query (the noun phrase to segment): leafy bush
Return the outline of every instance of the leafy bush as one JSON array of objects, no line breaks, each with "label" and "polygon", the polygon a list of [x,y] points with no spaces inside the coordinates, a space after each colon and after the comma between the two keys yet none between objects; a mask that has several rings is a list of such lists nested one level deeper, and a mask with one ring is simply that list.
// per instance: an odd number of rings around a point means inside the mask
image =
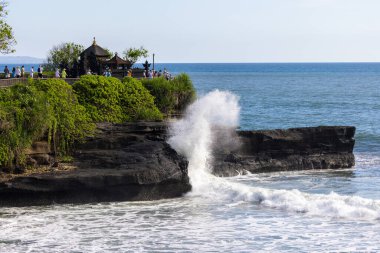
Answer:
[{"label": "leafy bush", "polygon": [[159,120],[163,118],[161,112],[170,113],[174,110],[183,110],[195,97],[195,92],[189,76],[183,74],[170,81],[163,78],[157,78],[153,80],[139,80],[127,77],[122,80],[100,76],[84,75],[72,87],[61,79],[34,80],[30,79],[27,85],[17,84],[9,88],[0,89],[0,166],[10,168],[16,165],[23,165],[25,161],[25,151],[35,141],[48,137],[49,142],[53,144],[55,153],[63,157],[67,156],[74,142],[82,141],[88,136],[93,135],[95,128],[94,122],[110,122],[117,123],[135,120]]},{"label": "leafy bush", "polygon": [[130,77],[126,77],[123,79],[124,89],[121,95],[121,105],[125,113],[129,115],[131,120],[155,120],[162,119],[162,115],[156,106],[154,102],[154,98],[149,92],[142,84],[141,82],[136,79]]},{"label": "leafy bush", "polygon": [[120,123],[129,119],[128,115],[124,115],[120,103],[120,94],[123,89],[123,85],[119,79],[115,78],[109,78],[101,76],[84,75],[78,81],[73,84],[73,87],[78,97],[79,102],[86,108],[93,121],[98,122],[109,122]]},{"label": "leafy bush", "polygon": [[73,86],[78,96],[79,102],[84,105],[95,122],[109,122],[118,123],[135,120],[153,120],[162,119],[162,115],[154,104],[154,99],[138,80],[125,78],[122,83],[119,79],[100,76],[83,75]]},{"label": "leafy bush", "polygon": [[0,89],[0,165],[9,167],[14,163],[19,164],[25,161],[24,150],[31,145],[33,141],[41,137],[47,128],[45,121],[45,117],[48,111],[44,101],[44,94],[32,86],[16,85],[11,88],[4,89]]},{"label": "leafy bush", "polygon": [[155,103],[162,113],[169,114],[175,112],[181,112],[196,98],[196,93],[191,80],[188,75],[184,74],[180,74],[172,80],[167,80],[163,77],[151,79],[143,79],[142,82],[143,84],[155,98]]},{"label": "leafy bush", "polygon": [[39,90],[45,93],[48,111],[49,133],[49,139],[53,139],[55,143],[59,145],[60,151],[65,154],[69,149],[72,144],[76,141],[81,141],[85,139],[85,137],[92,135],[96,126],[92,121],[85,107],[79,104],[77,97],[72,88],[73,87],[61,79],[48,79],[46,80],[38,80],[32,81],[32,84]]},{"label": "leafy bush", "polygon": [[78,103],[76,96],[73,92],[71,86],[59,79],[52,79],[48,80],[42,80],[32,81],[27,85],[18,84],[9,88],[0,90],[0,166],[12,167],[12,165],[22,165],[25,160],[25,150],[35,141],[42,138],[48,133],[48,139],[53,141],[57,153],[66,154],[69,150],[74,141],[81,141],[87,136],[93,133],[95,126],[91,121],[83,106]]}]

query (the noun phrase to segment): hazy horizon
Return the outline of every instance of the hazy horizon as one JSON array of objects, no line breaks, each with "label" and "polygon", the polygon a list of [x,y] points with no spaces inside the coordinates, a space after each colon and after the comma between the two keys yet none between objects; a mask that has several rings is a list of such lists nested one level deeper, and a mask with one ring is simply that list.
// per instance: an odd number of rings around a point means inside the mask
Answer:
[{"label": "hazy horizon", "polygon": [[[351,61],[342,62],[334,61],[327,61],[321,62],[323,61],[305,62],[298,61],[290,62],[292,61],[287,62],[283,61],[284,62],[232,62],[234,61],[228,62],[173,62],[159,62],[155,61],[156,64],[351,64],[349,63],[356,64],[379,64],[380,61],[374,61],[370,62],[370,61],[365,62],[363,61],[355,61],[357,62]],[[34,64],[45,63],[46,59],[30,56],[5,55],[0,55],[0,64],[4,65],[5,64],[18,64],[22,63],[29,64]],[[23,62],[20,60],[16,62],[12,62],[13,59],[23,59],[21,58],[30,59],[34,61],[30,63],[28,62]],[[139,61],[135,64],[140,64],[144,63],[144,61]],[[151,57],[147,59],[151,64]],[[42,62],[36,62],[39,58]],[[9,60],[3,60],[7,58]]]}]

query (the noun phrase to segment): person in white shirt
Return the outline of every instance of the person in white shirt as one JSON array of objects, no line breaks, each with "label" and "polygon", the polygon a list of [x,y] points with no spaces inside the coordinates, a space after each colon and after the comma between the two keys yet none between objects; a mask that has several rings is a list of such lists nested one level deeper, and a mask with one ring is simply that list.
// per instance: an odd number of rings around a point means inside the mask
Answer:
[{"label": "person in white shirt", "polygon": [[30,74],[30,78],[34,78],[34,67],[31,67]]},{"label": "person in white shirt", "polygon": [[16,77],[19,78],[21,77],[21,71],[19,66],[18,68],[17,66],[16,70],[15,74],[16,72]]},{"label": "person in white shirt", "polygon": [[57,68],[55,73],[55,77],[58,78],[60,78],[60,73],[58,68]]}]

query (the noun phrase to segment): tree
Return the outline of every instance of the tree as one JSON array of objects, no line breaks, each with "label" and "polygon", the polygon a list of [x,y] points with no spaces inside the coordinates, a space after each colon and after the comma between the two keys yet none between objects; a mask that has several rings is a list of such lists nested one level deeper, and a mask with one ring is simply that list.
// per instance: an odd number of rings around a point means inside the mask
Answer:
[{"label": "tree", "polygon": [[130,47],[132,48],[127,49],[123,52],[125,59],[129,60],[131,63],[131,65],[135,64],[141,57],[148,57],[148,50],[141,46],[140,48],[136,48]]},{"label": "tree", "polygon": [[7,24],[4,19],[8,14],[6,8],[8,4],[4,1],[0,1],[0,53],[5,54],[11,53],[15,52],[13,46],[17,43],[14,37],[12,27]]},{"label": "tree", "polygon": [[82,45],[76,44],[72,42],[67,42],[69,43],[63,43],[57,46],[55,46],[49,51],[47,59],[48,64],[61,69],[65,68],[70,71],[74,68],[74,67],[78,62],[81,53],[83,52],[84,48]]},{"label": "tree", "polygon": [[116,54],[114,53],[110,50],[108,48],[104,48],[104,49],[108,54],[108,58],[111,58]]}]

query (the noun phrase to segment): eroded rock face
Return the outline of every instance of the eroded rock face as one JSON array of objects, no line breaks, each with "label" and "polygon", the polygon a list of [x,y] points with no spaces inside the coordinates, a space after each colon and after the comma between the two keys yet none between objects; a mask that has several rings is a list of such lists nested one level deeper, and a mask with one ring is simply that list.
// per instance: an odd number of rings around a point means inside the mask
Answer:
[{"label": "eroded rock face", "polygon": [[350,168],[355,165],[355,158],[353,154],[355,127],[336,126],[318,127],[296,128],[284,130],[242,131],[237,132],[240,140],[240,147],[232,152],[219,153],[215,154],[213,173],[219,176],[234,176],[247,171],[252,173],[263,172],[298,170],[325,169]]},{"label": "eroded rock face", "polygon": [[[0,182],[0,206],[12,206],[43,205],[57,203],[84,203],[114,201],[152,200],[179,197],[191,190],[187,171],[188,161],[174,150],[166,143],[167,135],[167,123],[161,122],[139,122],[126,124],[99,124],[97,134],[85,143],[77,146],[77,150],[74,156],[74,164],[77,169],[65,172],[52,170],[47,173],[19,177],[6,181]],[[298,128],[282,130],[246,131],[233,132],[219,139],[214,156],[213,173],[218,176],[233,176],[248,171],[252,173],[297,170],[348,168],[354,166],[355,159],[353,154],[355,127],[320,127]],[[35,143],[28,153],[32,163],[50,163],[52,158],[47,156],[50,151],[46,143]]]},{"label": "eroded rock face", "polygon": [[54,171],[38,175],[19,177],[6,182],[0,183],[0,206],[9,205],[13,206],[22,205],[43,205],[55,203],[86,203],[108,201],[115,201],[150,200],[179,197],[191,189],[187,172],[188,163],[185,158],[177,154],[164,140],[164,134],[166,130],[166,124],[158,122],[148,123],[117,124],[99,124],[96,136],[90,139],[84,144],[78,145],[74,158],[76,170],[65,172],[58,172]]}]

